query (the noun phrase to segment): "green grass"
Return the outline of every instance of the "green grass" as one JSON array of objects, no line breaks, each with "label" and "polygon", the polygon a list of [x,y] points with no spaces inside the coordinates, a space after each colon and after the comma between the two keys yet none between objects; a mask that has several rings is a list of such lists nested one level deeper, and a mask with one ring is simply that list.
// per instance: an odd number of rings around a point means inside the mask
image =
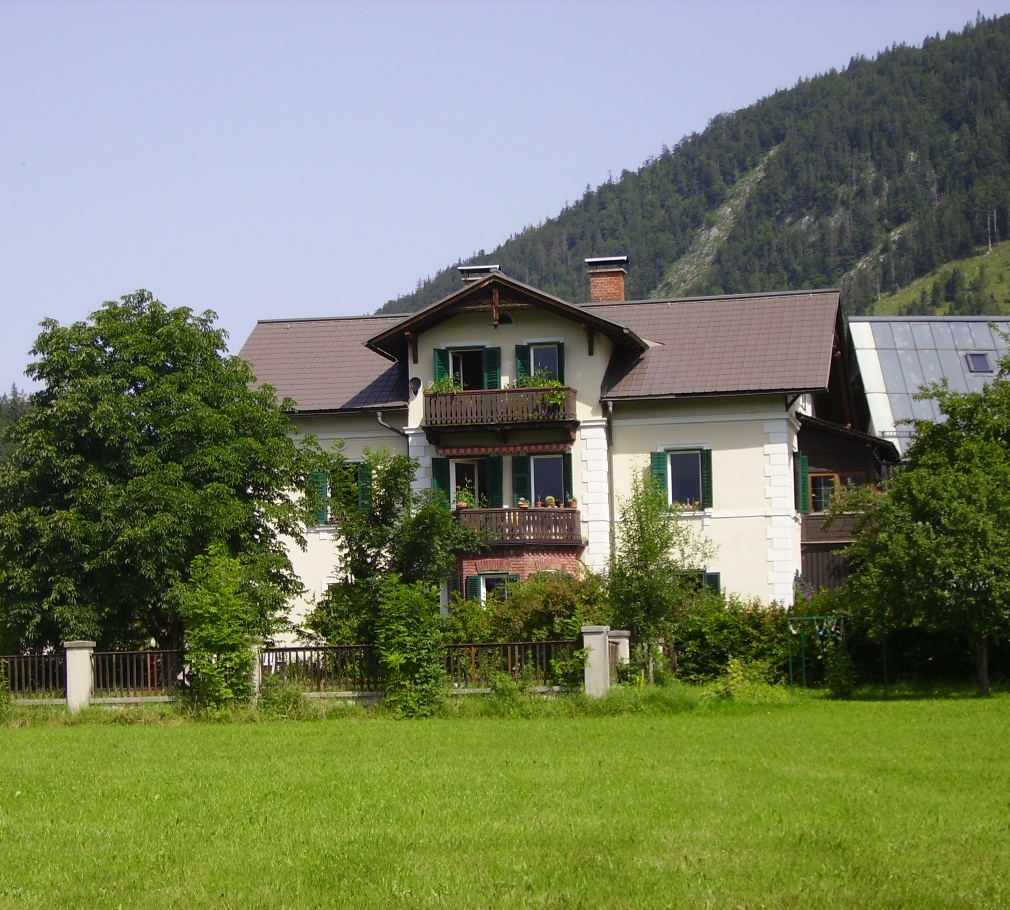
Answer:
[{"label": "green grass", "polygon": [[0,729],[0,908],[217,908],[416,907],[1001,908],[1010,905],[1010,732],[1010,697],[833,702],[805,697],[767,706],[704,702],[679,713],[513,719],[462,717],[400,722],[357,715],[317,722],[191,723],[163,716],[150,725],[94,724]]}]

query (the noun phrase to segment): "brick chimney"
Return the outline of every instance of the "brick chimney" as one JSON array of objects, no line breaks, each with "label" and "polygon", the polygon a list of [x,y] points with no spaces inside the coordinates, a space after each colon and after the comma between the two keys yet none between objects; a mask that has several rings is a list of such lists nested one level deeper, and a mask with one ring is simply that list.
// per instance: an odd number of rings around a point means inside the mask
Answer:
[{"label": "brick chimney", "polygon": [[627,271],[628,256],[623,256],[588,258],[585,261],[590,278],[591,302],[616,302],[625,300],[625,279]]},{"label": "brick chimney", "polygon": [[492,264],[490,265],[461,265],[456,267],[462,278],[465,287],[482,280],[490,275],[493,271],[499,271],[499,264]]}]

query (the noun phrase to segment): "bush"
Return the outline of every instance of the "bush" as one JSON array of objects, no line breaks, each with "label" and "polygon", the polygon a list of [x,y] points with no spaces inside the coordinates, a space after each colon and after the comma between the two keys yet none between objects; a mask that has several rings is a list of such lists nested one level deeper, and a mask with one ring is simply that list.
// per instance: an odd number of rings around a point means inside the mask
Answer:
[{"label": "bush", "polygon": [[310,702],[296,682],[283,676],[268,676],[263,679],[257,704],[258,710],[269,717],[292,719],[304,719],[312,714]]},{"label": "bush", "polygon": [[690,682],[704,682],[718,678],[725,673],[732,657],[747,663],[760,662],[768,667],[768,672],[774,681],[785,679],[788,671],[788,632],[785,611],[775,606],[769,607],[756,600],[745,601],[738,598],[699,593],[695,596],[676,621],[667,631],[666,640],[672,649],[671,659],[675,662],[676,674],[679,679]]},{"label": "bush", "polygon": [[399,717],[419,717],[432,715],[440,709],[446,695],[445,653],[437,591],[422,583],[405,585],[394,574],[383,581],[376,624],[376,642],[380,663],[386,680],[384,707]]},{"label": "bush", "polygon": [[766,661],[746,661],[735,658],[731,658],[722,677],[713,684],[709,690],[714,696],[761,703],[784,702],[788,697],[788,690],[776,683],[776,674]]}]

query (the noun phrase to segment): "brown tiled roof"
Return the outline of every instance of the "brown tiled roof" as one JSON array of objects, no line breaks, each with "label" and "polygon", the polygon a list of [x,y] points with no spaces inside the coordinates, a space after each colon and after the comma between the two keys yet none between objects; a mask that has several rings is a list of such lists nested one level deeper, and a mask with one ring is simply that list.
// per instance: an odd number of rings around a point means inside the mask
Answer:
[{"label": "brown tiled roof", "polygon": [[[608,370],[603,386],[604,398],[625,399],[823,390],[827,388],[839,302],[837,290],[671,300],[567,305],[575,315],[581,309],[618,330],[625,326],[630,339],[644,339],[651,345],[642,355],[619,354]],[[365,344],[405,322],[401,315],[266,321],[259,322],[239,354],[251,362],[258,381],[275,386],[280,397],[294,398],[300,412],[340,411],[406,407],[407,390],[404,370]]]},{"label": "brown tiled roof", "polygon": [[294,398],[299,412],[309,412],[407,407],[407,381],[401,366],[367,348],[364,343],[375,334],[402,320],[402,315],[391,316],[260,321],[238,354],[250,362],[257,381],[274,386],[279,398]]},{"label": "brown tiled roof", "polygon": [[604,381],[603,397],[611,399],[654,398],[748,393],[813,391],[827,389],[839,303],[838,291],[827,290],[659,301],[645,301],[584,305],[585,309],[627,326],[652,346],[634,361],[613,362]]}]

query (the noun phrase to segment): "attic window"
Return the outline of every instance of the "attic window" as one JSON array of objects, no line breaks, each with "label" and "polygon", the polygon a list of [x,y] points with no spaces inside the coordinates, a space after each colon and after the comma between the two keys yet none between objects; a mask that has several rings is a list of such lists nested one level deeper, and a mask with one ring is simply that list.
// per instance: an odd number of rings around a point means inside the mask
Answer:
[{"label": "attic window", "polygon": [[988,353],[981,352],[979,353],[967,353],[965,356],[969,371],[973,373],[992,373],[993,369],[990,362]]}]

